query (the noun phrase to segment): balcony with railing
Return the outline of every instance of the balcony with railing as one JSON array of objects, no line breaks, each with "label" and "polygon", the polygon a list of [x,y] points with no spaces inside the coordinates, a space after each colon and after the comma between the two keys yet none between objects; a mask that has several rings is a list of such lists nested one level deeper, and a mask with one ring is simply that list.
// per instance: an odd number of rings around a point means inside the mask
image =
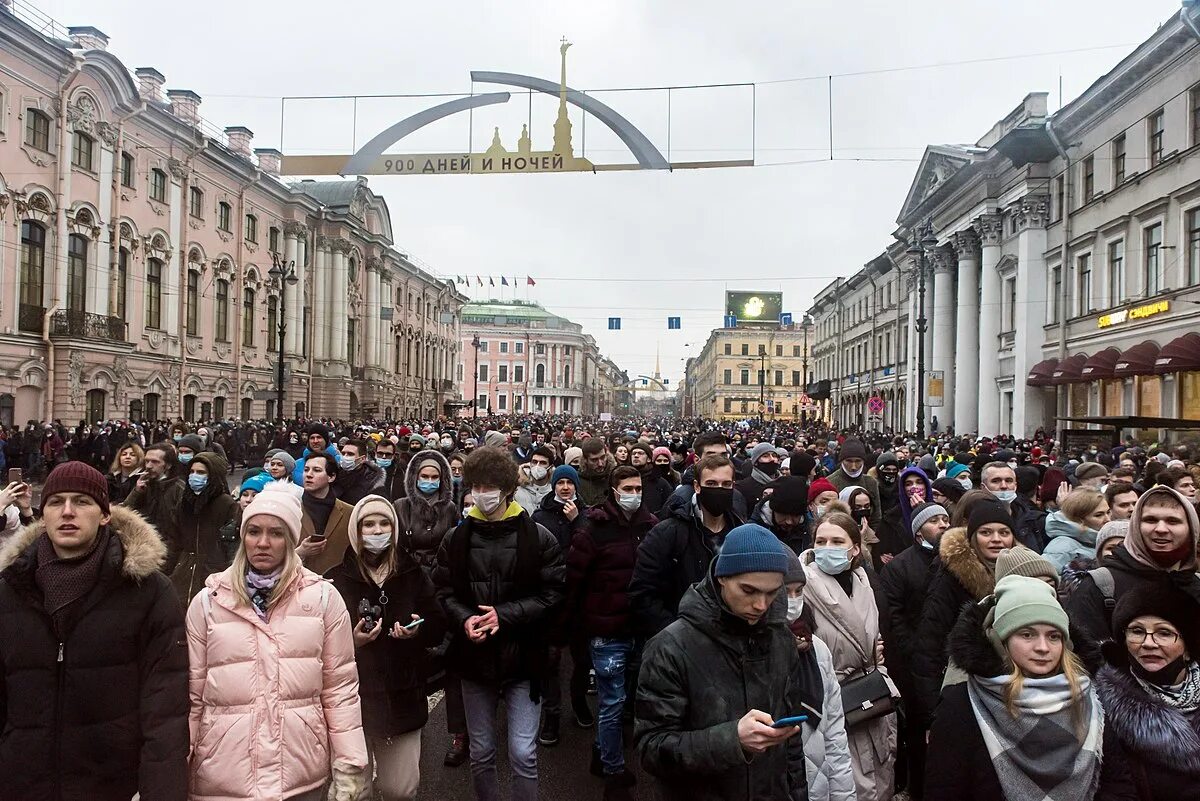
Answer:
[{"label": "balcony with railing", "polygon": [[[86,339],[95,339],[119,342],[126,342],[126,324],[123,318],[73,310],[58,310],[51,317],[50,336]],[[22,306],[22,314],[26,307]]]}]

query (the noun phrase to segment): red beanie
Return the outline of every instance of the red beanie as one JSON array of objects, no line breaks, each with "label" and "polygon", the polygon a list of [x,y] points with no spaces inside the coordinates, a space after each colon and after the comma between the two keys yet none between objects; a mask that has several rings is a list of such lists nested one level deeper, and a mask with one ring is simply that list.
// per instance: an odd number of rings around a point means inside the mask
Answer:
[{"label": "red beanie", "polygon": [[827,478],[819,478],[810,484],[808,492],[808,502],[813,503],[819,496],[822,492],[829,492],[838,493],[836,488]]},{"label": "red beanie", "polygon": [[68,492],[84,494],[95,500],[105,514],[110,513],[107,479],[97,470],[84,462],[70,461],[60,464],[51,471],[42,489],[41,501],[43,510],[47,499],[56,494]]}]

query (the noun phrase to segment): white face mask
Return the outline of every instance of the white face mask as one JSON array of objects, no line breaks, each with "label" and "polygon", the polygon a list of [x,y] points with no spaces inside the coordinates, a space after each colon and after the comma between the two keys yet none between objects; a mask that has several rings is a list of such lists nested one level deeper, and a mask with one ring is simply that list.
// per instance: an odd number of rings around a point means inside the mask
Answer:
[{"label": "white face mask", "polygon": [[381,534],[370,534],[362,535],[362,546],[367,550],[373,553],[379,553],[387,549],[391,544],[391,533],[383,533]]},{"label": "white face mask", "polygon": [[973,481],[969,478],[961,478],[957,480],[964,489],[969,490],[973,489]]},{"label": "white face mask", "polygon": [[543,480],[548,475],[548,468],[541,465],[535,465],[530,468],[530,473],[534,480],[539,481]]},{"label": "white face mask", "polygon": [[639,493],[633,493],[625,494],[617,492],[617,502],[622,509],[628,512],[632,512],[636,511],[640,508],[642,501],[642,495]]},{"label": "white face mask", "polygon": [[802,595],[794,598],[789,597],[787,600],[787,620],[789,623],[798,620],[802,612],[804,604],[804,599]]},{"label": "white face mask", "polygon": [[475,504],[485,516],[490,516],[500,506],[501,498],[501,494],[499,490],[491,492],[478,492],[473,494]]},{"label": "white face mask", "polygon": [[843,470],[848,477],[852,478],[856,478],[862,475],[864,467],[861,467],[854,471],[849,470],[843,466]]},{"label": "white face mask", "polygon": [[815,517],[818,519],[822,518],[825,514],[827,509],[827,505],[817,505],[815,513]]},{"label": "white face mask", "polygon": [[1016,492],[1012,490],[1001,490],[993,493],[998,500],[1006,504],[1012,503],[1016,498]]}]

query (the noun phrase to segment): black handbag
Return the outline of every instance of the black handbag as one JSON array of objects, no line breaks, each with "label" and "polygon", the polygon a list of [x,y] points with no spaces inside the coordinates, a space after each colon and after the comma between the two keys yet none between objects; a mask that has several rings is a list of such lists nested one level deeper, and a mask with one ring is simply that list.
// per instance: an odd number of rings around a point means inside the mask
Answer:
[{"label": "black handbag", "polygon": [[855,726],[892,713],[895,709],[895,701],[890,687],[883,674],[873,667],[867,672],[842,684],[841,691],[844,713],[845,726],[847,730]]}]

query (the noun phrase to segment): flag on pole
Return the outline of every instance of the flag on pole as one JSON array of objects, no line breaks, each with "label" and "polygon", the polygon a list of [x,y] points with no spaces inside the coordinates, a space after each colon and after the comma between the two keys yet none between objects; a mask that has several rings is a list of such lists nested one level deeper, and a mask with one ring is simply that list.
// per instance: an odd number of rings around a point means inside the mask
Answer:
[{"label": "flag on pole", "polygon": [[667,317],[668,325],[669,330],[681,329],[681,317]]},{"label": "flag on pole", "polygon": [[530,286],[534,286],[537,284],[536,283],[532,277],[527,276],[527,285]]},{"label": "flag on pole", "polygon": [[494,278],[490,276],[489,277],[489,285],[494,287],[495,285]]},{"label": "flag on pole", "polygon": [[506,277],[502,276],[502,286],[507,286],[509,285]]},{"label": "flag on pole", "polygon": [[478,287],[479,286],[483,286],[483,283],[481,277],[477,275],[476,278]]},{"label": "flag on pole", "polygon": [[621,317],[608,317],[608,330],[621,330]]}]

